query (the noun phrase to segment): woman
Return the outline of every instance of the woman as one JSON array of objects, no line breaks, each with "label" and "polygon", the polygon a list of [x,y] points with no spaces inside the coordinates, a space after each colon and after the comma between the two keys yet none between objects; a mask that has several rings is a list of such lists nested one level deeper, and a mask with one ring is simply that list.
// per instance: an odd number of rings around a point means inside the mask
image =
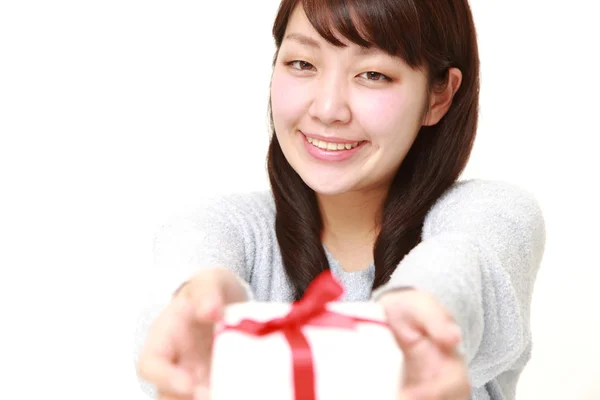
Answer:
[{"label": "woman", "polygon": [[536,200],[522,190],[506,184],[482,181],[456,182],[468,160],[478,121],[479,65],[475,31],[467,0],[349,0],[334,2],[319,0],[283,0],[273,28],[277,50],[271,85],[271,117],[273,133],[267,161],[272,192],[223,197],[199,214],[166,227],[157,241],[157,257],[169,295],[180,286],[160,315],[140,327],[138,371],[145,384],[150,383],[159,399],[207,399],[212,327],[226,304],[254,298],[263,301],[292,301],[301,297],[308,284],[323,270],[330,269],[346,289],[345,300],[374,300],[382,303],[406,359],[408,375],[403,378],[403,399],[514,399],[518,379],[530,356],[531,342],[529,312],[533,286],[545,244],[544,222]]}]

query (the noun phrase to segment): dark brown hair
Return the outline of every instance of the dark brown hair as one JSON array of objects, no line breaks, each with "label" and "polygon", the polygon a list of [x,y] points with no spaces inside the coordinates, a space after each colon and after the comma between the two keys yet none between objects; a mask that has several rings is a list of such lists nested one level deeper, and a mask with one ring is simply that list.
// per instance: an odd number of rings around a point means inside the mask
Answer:
[{"label": "dark brown hair", "polygon": [[[446,115],[435,126],[423,126],[397,172],[389,190],[382,211],[382,224],[374,248],[375,275],[373,289],[385,283],[406,254],[419,243],[424,219],[431,206],[458,178],[468,161],[474,141],[477,126],[479,95],[479,60],[475,29],[467,0],[283,0],[273,26],[273,34],[277,50],[281,46],[289,18],[297,5],[301,4],[311,24],[325,40],[336,46],[344,46],[339,37],[361,46],[378,48],[394,56],[399,56],[412,68],[421,69],[427,73],[429,90],[434,90],[447,82],[449,68],[456,67],[462,71],[462,82]],[[321,272],[329,268],[322,242],[322,222],[315,193],[303,181],[286,160],[275,134],[272,114],[270,110],[272,136],[268,152],[267,167],[276,207],[276,233],[287,275],[295,290],[295,299],[300,298],[311,281]]]}]

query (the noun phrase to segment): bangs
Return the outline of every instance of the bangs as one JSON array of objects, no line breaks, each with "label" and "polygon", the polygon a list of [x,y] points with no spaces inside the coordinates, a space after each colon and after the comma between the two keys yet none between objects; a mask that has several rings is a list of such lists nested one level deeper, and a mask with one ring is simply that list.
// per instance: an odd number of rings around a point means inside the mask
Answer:
[{"label": "bangs", "polygon": [[393,56],[401,57],[410,67],[417,68],[423,64],[422,47],[422,35],[417,10],[412,0],[302,0],[298,2],[303,6],[307,18],[318,33],[326,40],[334,46],[344,47],[340,37],[364,48],[377,48]]}]

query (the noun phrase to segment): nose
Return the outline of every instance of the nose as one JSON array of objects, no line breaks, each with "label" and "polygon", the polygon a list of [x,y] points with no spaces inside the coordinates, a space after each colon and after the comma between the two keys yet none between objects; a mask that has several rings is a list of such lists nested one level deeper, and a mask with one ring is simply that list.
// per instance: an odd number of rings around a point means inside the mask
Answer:
[{"label": "nose", "polygon": [[347,99],[347,89],[341,80],[330,77],[315,81],[313,100],[308,112],[311,117],[320,121],[326,125],[345,124],[351,121],[351,111]]}]

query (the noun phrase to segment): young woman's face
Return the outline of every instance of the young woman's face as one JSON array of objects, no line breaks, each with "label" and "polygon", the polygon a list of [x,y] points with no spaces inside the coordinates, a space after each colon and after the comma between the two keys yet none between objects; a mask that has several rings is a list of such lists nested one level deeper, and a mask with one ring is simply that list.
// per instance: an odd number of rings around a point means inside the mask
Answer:
[{"label": "young woman's face", "polygon": [[275,131],[282,150],[288,161],[308,186],[319,194],[337,194],[357,190],[367,190],[388,186],[420,129],[427,101],[426,75],[422,72],[413,70],[401,60],[378,50],[367,51],[352,43],[345,41],[348,47],[338,48],[325,41],[310,24],[301,6],[298,6],[290,18],[274,69],[271,88],[271,102]]}]

